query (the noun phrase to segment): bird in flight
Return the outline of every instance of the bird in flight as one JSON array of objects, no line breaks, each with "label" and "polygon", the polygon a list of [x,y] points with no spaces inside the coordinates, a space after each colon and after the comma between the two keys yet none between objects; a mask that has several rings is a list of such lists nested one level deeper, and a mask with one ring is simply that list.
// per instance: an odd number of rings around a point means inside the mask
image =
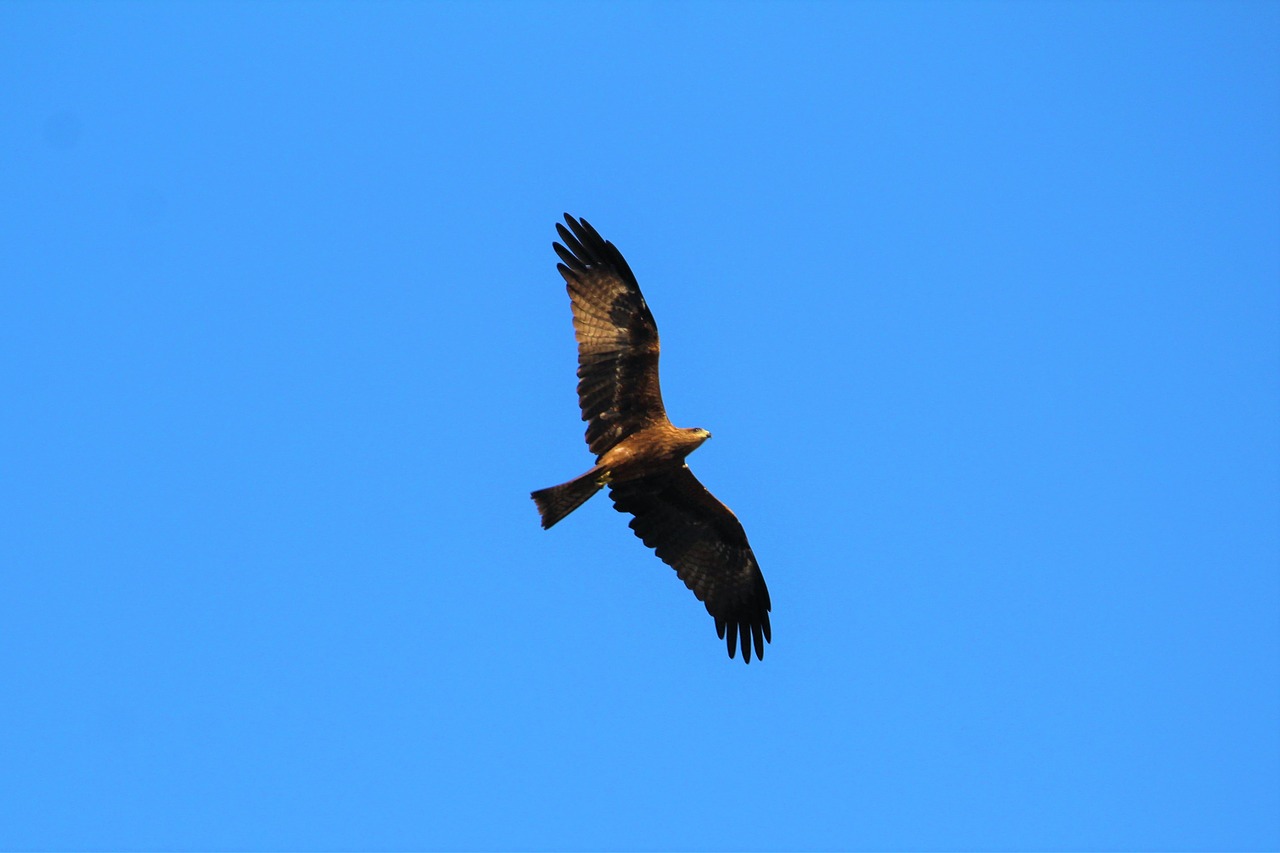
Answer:
[{"label": "bird in flight", "polygon": [[616,509],[634,516],[629,525],[640,539],[673,569],[714,618],[718,635],[725,640],[730,658],[740,647],[744,662],[763,657],[765,643],[771,641],[769,592],[742,526],[732,511],[712,495],[692,473],[684,459],[712,435],[702,428],[676,428],[668,419],[661,396],[658,377],[659,339],[656,324],[633,274],[620,252],[585,220],[565,215],[565,223],[556,225],[562,243],[553,243],[571,302],[578,349],[578,393],[589,448],[597,462],[586,473],[566,483],[532,493],[544,528],[550,528],[606,486]]}]

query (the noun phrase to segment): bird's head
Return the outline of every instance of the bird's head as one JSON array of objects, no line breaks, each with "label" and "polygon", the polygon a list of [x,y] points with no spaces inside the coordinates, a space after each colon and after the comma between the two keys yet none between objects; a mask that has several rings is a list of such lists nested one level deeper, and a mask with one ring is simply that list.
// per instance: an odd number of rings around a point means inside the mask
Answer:
[{"label": "bird's head", "polygon": [[701,428],[691,428],[690,433],[701,442],[711,438],[712,434],[708,430]]}]

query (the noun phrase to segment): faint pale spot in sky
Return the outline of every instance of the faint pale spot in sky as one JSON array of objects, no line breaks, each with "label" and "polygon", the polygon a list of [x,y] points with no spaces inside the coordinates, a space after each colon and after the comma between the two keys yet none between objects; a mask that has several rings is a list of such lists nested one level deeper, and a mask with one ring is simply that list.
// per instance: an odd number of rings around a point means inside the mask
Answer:
[{"label": "faint pale spot in sky", "polygon": [[73,148],[78,144],[82,130],[81,121],[75,113],[68,111],[59,111],[50,115],[45,119],[42,130],[42,140],[47,147],[59,150],[65,150]]}]

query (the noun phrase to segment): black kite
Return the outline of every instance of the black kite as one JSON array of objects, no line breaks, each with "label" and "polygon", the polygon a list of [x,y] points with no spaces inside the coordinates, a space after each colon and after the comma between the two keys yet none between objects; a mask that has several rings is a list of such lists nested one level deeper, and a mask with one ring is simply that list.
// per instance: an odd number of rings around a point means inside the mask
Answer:
[{"label": "black kite", "polygon": [[587,221],[566,216],[557,229],[563,244],[553,243],[571,300],[579,355],[578,392],[589,447],[598,459],[590,471],[567,483],[532,493],[546,529],[551,527],[607,485],[616,510],[634,515],[629,527],[680,577],[711,614],[732,658],[740,645],[744,661],[763,656],[765,643],[771,641],[769,593],[744,531],[736,516],[701,484],[685,463],[685,457],[711,436],[706,430],[676,428],[668,420],[661,396],[658,375],[659,339],[655,321],[625,260],[613,244],[604,240]]}]

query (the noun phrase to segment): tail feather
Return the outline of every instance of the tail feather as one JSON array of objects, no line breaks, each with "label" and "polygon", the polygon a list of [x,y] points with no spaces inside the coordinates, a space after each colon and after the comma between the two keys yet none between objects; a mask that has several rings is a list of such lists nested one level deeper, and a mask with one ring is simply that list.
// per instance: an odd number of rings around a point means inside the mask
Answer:
[{"label": "tail feather", "polygon": [[580,506],[595,494],[602,486],[598,470],[593,469],[577,478],[563,484],[532,492],[532,495],[542,519],[542,527],[547,530]]}]

